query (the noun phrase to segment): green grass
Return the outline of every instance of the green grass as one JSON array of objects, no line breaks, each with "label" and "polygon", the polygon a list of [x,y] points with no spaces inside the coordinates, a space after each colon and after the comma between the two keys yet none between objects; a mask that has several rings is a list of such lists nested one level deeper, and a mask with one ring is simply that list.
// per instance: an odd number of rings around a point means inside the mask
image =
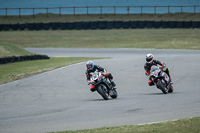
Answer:
[{"label": "green grass", "polygon": [[35,31],[0,31],[0,43],[4,43],[15,44],[22,47],[55,47],[76,48],[133,48],[168,49],[191,49],[200,50],[200,30],[198,29],[139,29],[120,29],[118,30],[63,30]]},{"label": "green grass", "polygon": [[47,60],[40,60],[30,61],[20,62],[5,64],[1,64],[0,67],[0,84],[1,84],[16,80],[40,73],[48,71],[65,66],[73,64],[80,62],[86,61],[92,59],[99,59],[101,58],[97,58],[75,57],[53,57]]},{"label": "green grass", "polygon": [[[27,77],[33,75],[44,72],[48,71],[61,67],[69,65],[80,62],[86,61],[92,59],[101,59],[99,58],[88,58],[70,57],[53,57],[47,60],[37,60],[31,61],[19,62],[4,64],[0,64],[0,84],[6,83],[12,81]],[[27,51],[20,47],[13,44],[1,44],[0,42],[0,57],[10,56],[27,55],[34,54]]]},{"label": "green grass", "polygon": [[13,56],[25,55],[29,55],[34,54],[27,51],[16,45],[12,44],[1,44],[0,42],[0,57]]},{"label": "green grass", "polygon": [[123,126],[115,127],[109,127],[90,129],[73,131],[65,131],[55,132],[58,133],[199,133],[200,131],[200,117],[194,117],[196,118],[185,119],[174,121],[164,122],[152,124],[138,125]]},{"label": "green grass", "polygon": [[4,16],[0,16],[0,24],[4,24],[23,23],[37,23],[44,22],[42,23],[55,22],[71,22],[90,21],[114,21],[112,20],[119,21],[130,21],[141,20],[164,21],[200,21],[200,13],[192,14],[194,13],[172,13],[168,14],[141,14],[143,15],[137,14],[128,14],[130,15],[124,14],[116,14],[118,15],[109,14],[97,15],[99,14],[91,15],[93,14],[87,15],[61,15],[61,16],[58,14],[47,14],[49,15],[43,14],[38,14],[33,17],[32,15],[22,16],[21,17],[17,16],[8,16],[7,18]]}]

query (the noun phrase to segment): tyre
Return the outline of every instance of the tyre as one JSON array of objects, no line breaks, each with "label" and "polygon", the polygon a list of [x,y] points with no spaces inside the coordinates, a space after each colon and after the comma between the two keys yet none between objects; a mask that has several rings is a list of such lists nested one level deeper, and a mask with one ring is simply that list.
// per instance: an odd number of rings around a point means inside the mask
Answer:
[{"label": "tyre", "polygon": [[109,99],[108,94],[108,90],[105,85],[100,84],[97,89],[97,92],[102,96],[104,100],[108,100]]},{"label": "tyre", "polygon": [[169,89],[168,93],[172,93],[173,91],[174,90],[172,85],[170,85],[170,89]]},{"label": "tyre", "polygon": [[167,94],[168,92],[167,88],[163,85],[162,80],[159,80],[158,83],[159,87],[164,94]]},{"label": "tyre", "polygon": [[118,95],[116,89],[113,89],[112,91],[112,95],[109,95],[114,99],[116,99]]}]

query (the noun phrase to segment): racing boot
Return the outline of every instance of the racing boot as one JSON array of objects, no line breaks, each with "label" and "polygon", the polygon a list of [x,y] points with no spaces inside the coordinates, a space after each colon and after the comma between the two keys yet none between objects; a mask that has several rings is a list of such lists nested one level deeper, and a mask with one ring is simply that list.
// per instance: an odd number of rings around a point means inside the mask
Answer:
[{"label": "racing boot", "polygon": [[171,77],[169,78],[170,80],[170,84],[173,84]]},{"label": "racing boot", "polygon": [[171,84],[173,84],[171,77],[169,73],[169,69],[167,68],[166,72],[169,77],[170,83]]}]

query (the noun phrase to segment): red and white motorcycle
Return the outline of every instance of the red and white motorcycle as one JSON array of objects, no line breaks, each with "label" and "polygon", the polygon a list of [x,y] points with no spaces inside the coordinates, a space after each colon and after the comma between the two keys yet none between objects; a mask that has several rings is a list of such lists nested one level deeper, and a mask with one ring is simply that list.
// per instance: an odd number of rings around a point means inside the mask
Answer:
[{"label": "red and white motorcycle", "polygon": [[95,88],[100,95],[106,100],[110,99],[108,98],[110,97],[114,99],[117,98],[118,95],[116,89],[114,88],[113,87],[108,78],[106,78],[104,74],[101,72],[95,71],[97,72],[91,73],[90,83],[88,84],[91,84],[95,86]]},{"label": "red and white motorcycle", "polygon": [[172,93],[174,89],[173,88],[172,84],[170,82],[169,75],[168,77],[167,73],[162,70],[162,68],[155,65],[154,64],[151,68],[150,73],[150,78],[156,86],[157,88],[161,90],[164,94],[171,93]]}]

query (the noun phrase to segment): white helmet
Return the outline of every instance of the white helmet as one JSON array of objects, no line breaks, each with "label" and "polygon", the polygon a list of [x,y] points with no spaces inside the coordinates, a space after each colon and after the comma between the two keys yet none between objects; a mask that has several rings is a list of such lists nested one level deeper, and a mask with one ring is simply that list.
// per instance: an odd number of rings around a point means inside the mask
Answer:
[{"label": "white helmet", "polygon": [[88,70],[92,70],[94,68],[94,64],[93,61],[87,61],[86,66]]},{"label": "white helmet", "polygon": [[153,54],[149,53],[151,54],[147,54],[146,57],[146,59],[147,63],[151,63],[152,62],[154,57]]}]

